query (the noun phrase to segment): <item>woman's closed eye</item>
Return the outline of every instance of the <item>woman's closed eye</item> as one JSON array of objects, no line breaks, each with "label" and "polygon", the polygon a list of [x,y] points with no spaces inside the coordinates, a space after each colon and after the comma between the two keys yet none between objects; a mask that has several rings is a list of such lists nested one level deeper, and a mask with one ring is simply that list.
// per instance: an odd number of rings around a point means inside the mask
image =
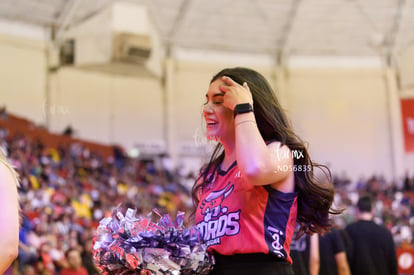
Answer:
[{"label": "woman's closed eye", "polygon": [[224,102],[222,101],[213,101],[212,103],[216,105],[221,104]]},{"label": "woman's closed eye", "polygon": [[[221,94],[215,94],[212,98],[211,102],[215,105],[222,104],[224,100],[223,99],[224,94],[220,93]],[[206,103],[205,101],[204,105],[208,104],[209,100],[207,96],[206,97]]]},{"label": "woman's closed eye", "polygon": [[[218,105],[223,103],[223,101],[213,101],[211,102],[215,105]],[[203,105],[207,105],[208,104],[208,100],[207,102],[204,102]]]}]

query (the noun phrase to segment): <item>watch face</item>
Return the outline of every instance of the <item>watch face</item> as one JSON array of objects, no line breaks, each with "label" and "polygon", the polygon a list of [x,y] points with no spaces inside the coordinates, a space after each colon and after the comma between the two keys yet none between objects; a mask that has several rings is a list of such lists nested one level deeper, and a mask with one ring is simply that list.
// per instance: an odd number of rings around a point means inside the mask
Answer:
[{"label": "watch face", "polygon": [[253,110],[252,105],[249,103],[244,103],[242,104],[237,104],[234,109],[234,115],[236,115],[240,113],[245,113],[252,112]]}]

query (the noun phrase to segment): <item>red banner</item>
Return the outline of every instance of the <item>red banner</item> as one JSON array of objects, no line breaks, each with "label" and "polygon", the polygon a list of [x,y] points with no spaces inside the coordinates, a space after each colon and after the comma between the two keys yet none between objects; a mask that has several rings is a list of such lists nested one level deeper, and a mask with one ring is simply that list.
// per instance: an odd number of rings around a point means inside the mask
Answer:
[{"label": "red banner", "polygon": [[414,153],[414,99],[402,99],[401,102],[401,107],[403,126],[405,145],[405,152],[408,153]]},{"label": "red banner", "polygon": [[398,270],[399,274],[414,274],[414,248],[410,247],[401,247],[397,248],[397,254]]}]

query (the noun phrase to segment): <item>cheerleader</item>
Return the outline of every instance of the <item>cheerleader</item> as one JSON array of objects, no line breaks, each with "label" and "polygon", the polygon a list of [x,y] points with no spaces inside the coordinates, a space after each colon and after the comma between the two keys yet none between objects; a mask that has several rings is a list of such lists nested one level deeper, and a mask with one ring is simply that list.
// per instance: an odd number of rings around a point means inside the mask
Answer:
[{"label": "cheerleader", "polygon": [[289,247],[297,221],[300,230],[299,234],[323,233],[330,227],[329,212],[338,213],[331,209],[334,193],[330,178],[329,170],[325,170],[326,177],[317,179],[313,174],[315,168],[320,166],[312,162],[305,146],[289,124],[287,118],[270,86],[262,75],[253,70],[245,68],[223,69],[213,77],[208,88],[203,112],[205,120],[207,138],[219,142],[211,156],[210,160],[201,170],[192,192],[195,206],[195,223],[200,231],[208,247],[208,251],[214,254],[217,263],[211,274],[262,274],[293,275]]}]

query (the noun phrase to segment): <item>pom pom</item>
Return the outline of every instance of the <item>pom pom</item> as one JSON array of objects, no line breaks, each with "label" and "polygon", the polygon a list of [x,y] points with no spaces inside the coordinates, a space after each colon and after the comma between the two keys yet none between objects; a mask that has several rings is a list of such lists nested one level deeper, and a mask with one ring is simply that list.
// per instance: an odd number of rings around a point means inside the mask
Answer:
[{"label": "pom pom", "polygon": [[214,263],[214,258],[206,251],[206,247],[201,238],[198,229],[194,226],[184,229],[183,227],[184,215],[183,211],[178,213],[174,223],[168,214],[162,215],[155,209],[153,210],[160,218],[156,224],[149,216],[145,217],[136,217],[136,210],[128,209],[124,216],[120,211],[118,206],[113,212],[111,218],[105,218],[101,220],[96,232],[95,241],[93,248],[93,255],[96,266],[102,270],[103,274],[170,274],[174,275],[183,274],[207,274],[212,270]]}]

